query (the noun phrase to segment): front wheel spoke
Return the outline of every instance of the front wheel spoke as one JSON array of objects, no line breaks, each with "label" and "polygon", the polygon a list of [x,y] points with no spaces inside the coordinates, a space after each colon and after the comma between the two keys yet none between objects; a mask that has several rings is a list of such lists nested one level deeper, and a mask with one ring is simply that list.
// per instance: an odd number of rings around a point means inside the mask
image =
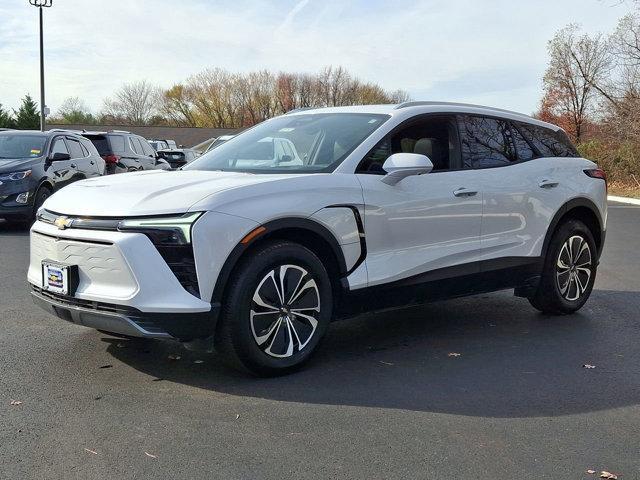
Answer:
[{"label": "front wheel spoke", "polygon": [[[271,336],[277,328],[281,325],[282,321],[282,317],[280,317],[269,329],[266,334],[259,336],[255,336],[256,341],[259,346],[263,345]],[[274,335],[271,344],[273,344],[273,340],[274,340],[276,335]],[[276,333],[277,335],[277,330]]]},{"label": "front wheel spoke", "polygon": [[293,322],[289,319],[287,319],[288,324],[290,329],[293,333],[298,344],[298,350],[300,350],[304,347],[304,343],[301,340]]},{"label": "front wheel spoke", "polygon": [[260,306],[268,309],[278,311],[279,313],[279,308],[273,305],[268,304],[261,296],[260,293],[260,287],[259,287],[254,294],[253,299],[253,300],[256,304]]},{"label": "front wheel spoke", "polygon": [[582,237],[574,237],[574,242],[572,243],[577,243],[577,246],[574,245],[572,248],[572,252],[575,254],[571,257],[574,264],[577,260],[582,251],[582,246],[583,248],[584,241]]},{"label": "front wheel spoke", "polygon": [[586,277],[586,278],[583,284],[581,277],[580,279],[580,272],[579,270],[576,274],[576,278],[581,290],[581,294],[585,292],[589,283],[591,273],[588,269],[586,272],[582,272]]},{"label": "front wheel spoke", "polygon": [[305,314],[301,313],[298,311],[293,311],[292,309],[292,314],[296,317],[300,317],[306,319],[311,325],[314,331],[318,323],[317,319],[312,316]]},{"label": "front wheel spoke", "polygon": [[[275,278],[275,271],[271,271],[269,274],[269,278],[270,277],[272,281],[277,294],[281,304],[284,304],[284,298],[282,288],[278,283]],[[281,284],[282,280],[281,278],[280,282]]]},{"label": "front wheel spoke", "polygon": [[315,280],[311,279],[306,282],[298,291],[294,297],[293,295],[288,304],[291,305],[298,299],[300,298],[303,292],[311,288],[313,288],[317,291],[317,286]]}]

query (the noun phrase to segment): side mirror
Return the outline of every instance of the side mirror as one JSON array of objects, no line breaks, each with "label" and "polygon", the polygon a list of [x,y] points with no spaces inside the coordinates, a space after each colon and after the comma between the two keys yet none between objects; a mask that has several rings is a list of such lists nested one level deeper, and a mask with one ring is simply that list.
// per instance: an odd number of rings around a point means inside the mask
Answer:
[{"label": "side mirror", "polygon": [[50,162],[63,161],[70,160],[71,158],[69,153],[57,152],[52,154],[49,158]]},{"label": "side mirror", "polygon": [[288,163],[292,161],[294,159],[289,155],[284,154],[277,162],[277,164]]},{"label": "side mirror", "polygon": [[391,185],[395,185],[403,179],[410,176],[426,174],[432,171],[433,165],[431,161],[426,155],[410,153],[397,153],[391,155],[384,163],[382,168],[387,174],[380,180],[384,183]]}]

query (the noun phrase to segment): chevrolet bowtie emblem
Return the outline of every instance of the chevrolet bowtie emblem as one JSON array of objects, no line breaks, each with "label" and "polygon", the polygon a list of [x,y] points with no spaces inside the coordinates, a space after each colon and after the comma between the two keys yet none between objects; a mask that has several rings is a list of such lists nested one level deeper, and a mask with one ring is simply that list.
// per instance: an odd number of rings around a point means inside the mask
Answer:
[{"label": "chevrolet bowtie emblem", "polygon": [[55,219],[54,224],[58,229],[63,230],[70,227],[73,223],[73,219],[69,219],[68,217],[64,216],[60,216]]}]

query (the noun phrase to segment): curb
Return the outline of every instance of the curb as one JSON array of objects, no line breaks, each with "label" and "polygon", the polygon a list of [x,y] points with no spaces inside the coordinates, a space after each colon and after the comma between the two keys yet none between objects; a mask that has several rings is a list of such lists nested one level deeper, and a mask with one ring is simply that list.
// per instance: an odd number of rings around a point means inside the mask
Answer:
[{"label": "curb", "polygon": [[640,199],[625,197],[618,196],[608,195],[607,200],[616,202],[634,205],[639,205],[640,207]]}]

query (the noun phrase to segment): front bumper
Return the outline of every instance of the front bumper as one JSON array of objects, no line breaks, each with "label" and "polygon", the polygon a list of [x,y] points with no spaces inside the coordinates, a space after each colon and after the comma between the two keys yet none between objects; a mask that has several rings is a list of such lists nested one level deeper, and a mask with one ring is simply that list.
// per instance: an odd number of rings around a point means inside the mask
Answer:
[{"label": "front bumper", "polygon": [[168,339],[174,339],[185,341],[212,336],[215,330],[219,309],[219,305],[213,305],[210,312],[173,314],[161,313],[145,313],[135,309],[99,302],[84,301],[76,298],[62,296],[45,291],[38,287],[33,286],[31,292],[34,303],[47,312],[71,323],[108,332],[134,337]]}]

